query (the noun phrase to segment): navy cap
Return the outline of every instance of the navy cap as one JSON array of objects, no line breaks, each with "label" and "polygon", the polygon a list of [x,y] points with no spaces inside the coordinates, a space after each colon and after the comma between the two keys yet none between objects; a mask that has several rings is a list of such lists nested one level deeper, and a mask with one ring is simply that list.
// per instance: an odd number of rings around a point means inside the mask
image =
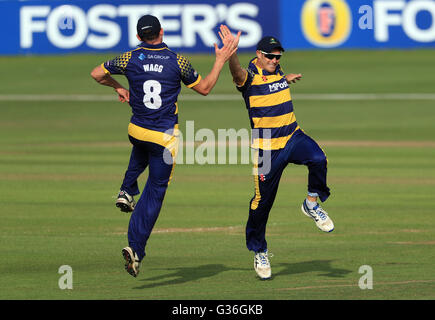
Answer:
[{"label": "navy cap", "polygon": [[158,35],[161,29],[161,26],[159,20],[155,16],[149,15],[144,15],[138,20],[137,27],[137,33],[141,38],[146,37]]},{"label": "navy cap", "polygon": [[281,51],[285,51],[284,50],[279,40],[275,37],[269,36],[265,36],[258,42],[257,46],[257,50],[260,50],[265,52],[270,53],[275,49],[277,49]]}]

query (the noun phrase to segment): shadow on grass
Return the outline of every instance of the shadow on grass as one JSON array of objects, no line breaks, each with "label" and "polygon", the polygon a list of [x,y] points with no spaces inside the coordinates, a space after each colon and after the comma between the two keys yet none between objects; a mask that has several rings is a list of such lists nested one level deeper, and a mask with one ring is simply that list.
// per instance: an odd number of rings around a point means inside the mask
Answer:
[{"label": "shadow on grass", "polygon": [[192,267],[166,268],[162,269],[163,270],[172,271],[166,274],[154,277],[144,279],[143,281],[149,282],[153,280],[153,283],[146,284],[142,286],[136,287],[133,289],[139,289],[152,288],[167,285],[171,285],[184,283],[204,278],[208,278],[216,275],[222,272],[226,271],[235,270],[234,268],[229,268],[221,264],[209,264],[205,265]]},{"label": "shadow on grass", "polygon": [[[233,268],[229,268],[221,264],[208,264],[206,265],[191,267],[167,268],[162,269],[170,272],[165,274],[140,280],[146,282],[152,282],[133,288],[136,289],[140,289],[153,288],[161,286],[180,284],[211,277],[226,271],[233,271],[237,270],[255,273],[253,269],[242,268],[238,269]],[[313,260],[315,261],[310,261],[294,263],[284,263],[272,264],[272,270],[283,269],[273,274],[272,279],[283,276],[312,272],[321,272],[320,276],[324,276],[336,278],[345,276],[353,271],[337,268],[330,265],[333,260]],[[147,271],[143,270],[141,271],[144,273]]]},{"label": "shadow on grass", "polygon": [[[276,267],[285,269],[273,274],[273,278],[285,275],[291,275],[303,273],[314,272],[323,272],[318,276],[324,276],[336,278],[343,277],[348,274],[352,272],[351,270],[336,268],[330,265],[333,260],[315,260],[311,261],[302,262],[294,263],[282,263],[276,264]],[[271,266],[274,267],[274,265]]]}]

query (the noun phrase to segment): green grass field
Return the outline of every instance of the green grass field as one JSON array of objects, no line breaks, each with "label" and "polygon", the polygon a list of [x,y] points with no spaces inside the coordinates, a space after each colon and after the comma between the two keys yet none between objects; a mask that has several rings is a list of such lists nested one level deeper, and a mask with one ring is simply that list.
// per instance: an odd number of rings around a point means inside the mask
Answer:
[{"label": "green grass field", "polygon": [[[290,164],[284,173],[275,203],[270,215],[267,232],[273,275],[270,281],[259,281],[253,269],[253,254],[245,248],[244,228],[254,188],[250,164],[226,165],[177,164],[159,219],[151,236],[138,278],[132,278],[124,270],[121,250],[127,243],[126,234],[129,216],[115,208],[114,202],[128,162],[130,149],[126,132],[130,114],[128,105],[118,103],[114,94],[113,101],[56,101],[5,99],[6,95],[111,95],[113,91],[94,82],[89,75],[93,67],[110,58],[114,54],[100,55],[1,57],[2,81],[0,92],[0,299],[141,299],[145,300],[192,299],[196,300],[245,299],[250,300],[365,299],[435,299],[435,201],[435,100],[322,100],[298,99],[298,94],[331,93],[435,93],[435,50],[412,50],[408,51],[314,51],[286,52],[281,62],[286,72],[302,72],[304,79],[291,87],[296,115],[300,126],[324,148],[329,160],[328,182],[333,194],[324,205],[337,226],[332,234],[323,234],[299,209],[306,192],[306,168]],[[187,121],[195,120],[195,129],[249,128],[249,121],[242,99],[223,101],[204,98],[202,101],[179,101],[180,128],[183,132]],[[226,66],[212,94],[237,94]],[[208,55],[187,55],[196,69],[205,77],[214,58]],[[70,265],[73,271],[73,290],[61,290],[58,285],[61,265]],[[373,289],[362,290],[358,285],[360,277],[359,268],[367,264],[373,269]],[[246,64],[251,56],[242,54],[241,61]],[[141,189],[146,181],[146,174],[139,179]],[[195,94],[184,87],[181,95]]]}]

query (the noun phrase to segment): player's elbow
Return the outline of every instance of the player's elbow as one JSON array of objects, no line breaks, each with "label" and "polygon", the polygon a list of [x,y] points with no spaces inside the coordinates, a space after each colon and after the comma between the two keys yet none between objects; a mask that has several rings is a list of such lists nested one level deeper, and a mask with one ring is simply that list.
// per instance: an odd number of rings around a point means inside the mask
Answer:
[{"label": "player's elbow", "polygon": [[92,78],[96,80],[97,79],[97,75],[96,68],[94,68],[91,72],[90,74]]},{"label": "player's elbow", "polygon": [[198,93],[202,94],[200,95],[207,96],[211,91],[211,89],[207,88],[203,89],[202,91],[198,91]]},{"label": "player's elbow", "polygon": [[99,65],[92,70],[90,74],[92,78],[99,82],[104,78],[105,74],[106,73],[102,72],[101,68]]},{"label": "player's elbow", "polygon": [[246,79],[246,74],[242,73],[234,73],[233,76],[233,81],[237,86],[241,86],[245,83]]},{"label": "player's elbow", "polygon": [[239,79],[233,78],[233,82],[237,85],[235,86],[241,87],[243,86],[245,82],[244,79]]},{"label": "player's elbow", "polygon": [[200,94],[204,96],[206,96],[211,92],[212,88],[212,86],[202,81],[200,83],[193,87],[191,88],[195,91]]}]

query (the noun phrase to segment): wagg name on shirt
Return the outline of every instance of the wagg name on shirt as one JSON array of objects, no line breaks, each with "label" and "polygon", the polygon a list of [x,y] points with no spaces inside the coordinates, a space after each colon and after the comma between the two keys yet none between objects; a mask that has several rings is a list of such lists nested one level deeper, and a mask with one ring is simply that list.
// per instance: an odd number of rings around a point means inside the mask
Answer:
[{"label": "wagg name on shirt", "polygon": [[155,64],[145,64],[144,66],[143,64],[144,71],[147,72],[152,71],[161,73],[164,67],[163,65]]},{"label": "wagg name on shirt", "polygon": [[35,44],[36,35],[45,34],[48,40],[53,46],[63,49],[71,49],[84,45],[96,49],[108,49],[120,44],[123,33],[128,35],[128,46],[134,47],[138,44],[136,26],[138,20],[142,15],[151,14],[158,17],[165,32],[164,42],[171,47],[195,47],[200,40],[205,46],[211,47],[220,41],[213,29],[220,24],[224,23],[234,30],[240,30],[244,33],[239,42],[239,47],[248,47],[255,46],[262,36],[262,29],[259,23],[254,20],[259,14],[259,9],[257,5],[250,3],[236,3],[231,5],[221,4],[212,5],[208,4],[192,4],[138,5],[127,4],[123,5],[101,4],[95,5],[86,10],[76,5],[62,5],[54,8],[48,5],[32,6],[23,6],[20,10],[20,48],[32,48]]}]

